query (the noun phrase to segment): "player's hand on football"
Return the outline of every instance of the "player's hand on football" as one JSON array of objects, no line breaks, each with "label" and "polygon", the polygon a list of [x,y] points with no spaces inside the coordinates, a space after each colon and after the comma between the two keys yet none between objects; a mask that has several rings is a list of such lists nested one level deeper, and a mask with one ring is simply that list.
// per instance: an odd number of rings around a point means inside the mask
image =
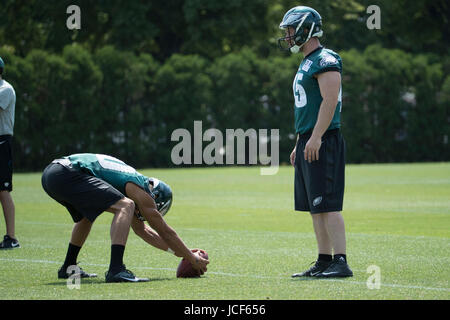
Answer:
[{"label": "player's hand on football", "polygon": [[305,146],[304,153],[304,159],[310,163],[315,160],[319,160],[319,151],[322,142],[320,137],[311,136],[311,137],[307,142]]},{"label": "player's hand on football", "polygon": [[200,249],[191,249],[192,254],[191,257],[190,261],[194,269],[198,270],[202,276],[207,270],[207,264],[209,264],[209,260],[203,258],[199,255]]}]

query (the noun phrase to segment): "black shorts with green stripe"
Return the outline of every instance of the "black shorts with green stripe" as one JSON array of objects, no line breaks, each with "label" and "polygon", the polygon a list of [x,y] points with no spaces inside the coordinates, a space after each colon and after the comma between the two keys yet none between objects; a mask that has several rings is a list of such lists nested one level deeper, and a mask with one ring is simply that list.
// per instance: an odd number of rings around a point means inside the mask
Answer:
[{"label": "black shorts with green stripe", "polygon": [[78,222],[84,218],[86,218],[93,223],[97,217],[118,201],[125,197],[123,194],[108,183],[96,177],[70,167],[67,159],[59,159],[48,165],[44,171],[42,177],[42,185],[47,194],[59,203],[67,208],[74,222]]},{"label": "black shorts with green stripe", "polygon": [[295,170],[295,210],[300,211],[307,211],[313,214],[320,213],[342,211],[344,194],[345,178],[345,141],[339,129],[330,129],[322,136],[322,143],[319,152],[319,159],[310,163],[304,159],[304,152],[305,146],[312,133],[300,134],[296,147]]}]

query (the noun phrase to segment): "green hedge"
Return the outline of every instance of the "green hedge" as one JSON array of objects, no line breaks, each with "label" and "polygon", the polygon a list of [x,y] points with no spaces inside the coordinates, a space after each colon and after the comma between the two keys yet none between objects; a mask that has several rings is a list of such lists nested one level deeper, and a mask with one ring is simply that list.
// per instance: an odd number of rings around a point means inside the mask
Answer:
[{"label": "green hedge", "polygon": [[[280,162],[287,162],[294,143],[292,81],[302,56],[296,55],[260,59],[251,49],[243,48],[239,53],[233,53],[211,60],[195,55],[173,55],[162,64],[146,53],[138,55],[106,46],[92,53],[79,45],[67,45],[61,55],[33,49],[23,58],[16,56],[6,47],[0,48],[0,53],[6,64],[4,78],[14,86],[17,94],[14,150],[16,171],[41,170],[55,157],[78,152],[94,152],[114,155],[138,167],[171,167],[170,151],[176,143],[170,140],[172,131],[178,128],[186,128],[192,132],[194,120],[203,120],[203,130],[214,127],[223,130],[230,128],[280,129]],[[449,128],[450,78],[448,74],[449,61],[440,61],[430,55],[412,55],[399,50],[370,46],[362,52],[354,50],[340,52],[343,60],[343,102],[342,125],[347,144],[348,163],[426,161],[449,161],[450,157],[448,142]]]}]

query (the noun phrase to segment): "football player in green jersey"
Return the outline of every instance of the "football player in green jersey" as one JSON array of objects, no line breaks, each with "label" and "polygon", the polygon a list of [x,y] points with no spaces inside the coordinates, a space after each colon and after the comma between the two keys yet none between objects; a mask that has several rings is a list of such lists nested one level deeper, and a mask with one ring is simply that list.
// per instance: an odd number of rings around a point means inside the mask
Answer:
[{"label": "football player in green jersey", "polygon": [[[130,271],[126,269],[123,263],[123,257],[130,226],[136,234],[149,244],[159,249],[173,253],[190,261],[194,268],[203,274],[209,261],[196,254],[197,249],[189,250],[176,232],[164,221],[163,217],[169,210],[172,204],[172,189],[160,179],[146,177],[122,161],[108,155],[84,153],[71,155],[55,160],[47,166],[42,175],[42,186],[49,196],[67,208],[75,223],[64,263],[58,272],[58,278],[69,278],[69,267],[76,265],[77,256],[87,237],[96,218],[105,211],[112,212],[114,216],[110,229],[111,241],[111,257],[109,269],[105,274],[106,282],[141,282],[150,280],[146,278],[138,278]],[[78,273],[81,278],[97,277],[96,275],[87,273],[78,267]],[[147,221],[150,227],[143,222]]]},{"label": "football player in green jersey", "polygon": [[344,221],[341,213],[343,205],[345,169],[345,142],[340,131],[341,95],[341,84],[342,62],[338,54],[322,46],[319,40],[323,33],[321,15],[311,7],[297,6],[286,12],[279,26],[286,35],[278,40],[280,48],[294,53],[301,52],[304,57],[295,76],[293,84],[295,125],[297,137],[296,145],[290,156],[291,163],[295,168],[295,210],[311,212],[319,255],[314,265],[304,272],[293,274],[293,277],[346,277],[354,275],[347,263],[345,229]]}]

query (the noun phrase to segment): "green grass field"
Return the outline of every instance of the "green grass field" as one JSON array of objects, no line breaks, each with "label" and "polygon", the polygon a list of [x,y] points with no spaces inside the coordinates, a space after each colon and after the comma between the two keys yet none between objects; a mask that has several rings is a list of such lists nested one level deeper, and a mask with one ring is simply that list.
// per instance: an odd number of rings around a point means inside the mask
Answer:
[{"label": "green grass field", "polygon": [[[57,271],[64,258],[73,223],[65,209],[49,198],[41,188],[40,173],[26,174],[15,174],[13,195],[16,205],[16,234],[23,248],[0,252],[0,299],[203,299],[261,300],[270,299],[284,300],[311,299],[450,299],[450,163],[426,164],[348,165],[346,173],[346,191],[343,212],[347,230],[348,260],[355,277],[345,279],[295,280],[289,276],[306,268],[316,259],[317,252],[310,215],[293,210],[293,167],[282,167],[276,176],[261,176],[258,167],[151,170],[140,170],[146,175],[159,177],[171,185],[174,191],[174,205],[165,220],[174,228],[189,247],[206,249],[211,260],[208,271],[201,279],[176,279],[175,272],[180,259],[147,245],[131,231],[125,253],[124,264],[138,276],[151,278],[151,282],[134,284],[108,284],[104,282],[104,274],[108,267],[110,255],[109,228],[113,215],[105,211],[97,220],[79,257],[80,265],[85,271],[98,273],[98,278],[82,281],[80,289],[67,289],[66,280],[57,280]],[[366,269],[372,265],[379,266],[381,274],[381,289],[368,289],[366,282],[370,275]],[[0,217],[0,232],[4,232],[4,220]]]}]

